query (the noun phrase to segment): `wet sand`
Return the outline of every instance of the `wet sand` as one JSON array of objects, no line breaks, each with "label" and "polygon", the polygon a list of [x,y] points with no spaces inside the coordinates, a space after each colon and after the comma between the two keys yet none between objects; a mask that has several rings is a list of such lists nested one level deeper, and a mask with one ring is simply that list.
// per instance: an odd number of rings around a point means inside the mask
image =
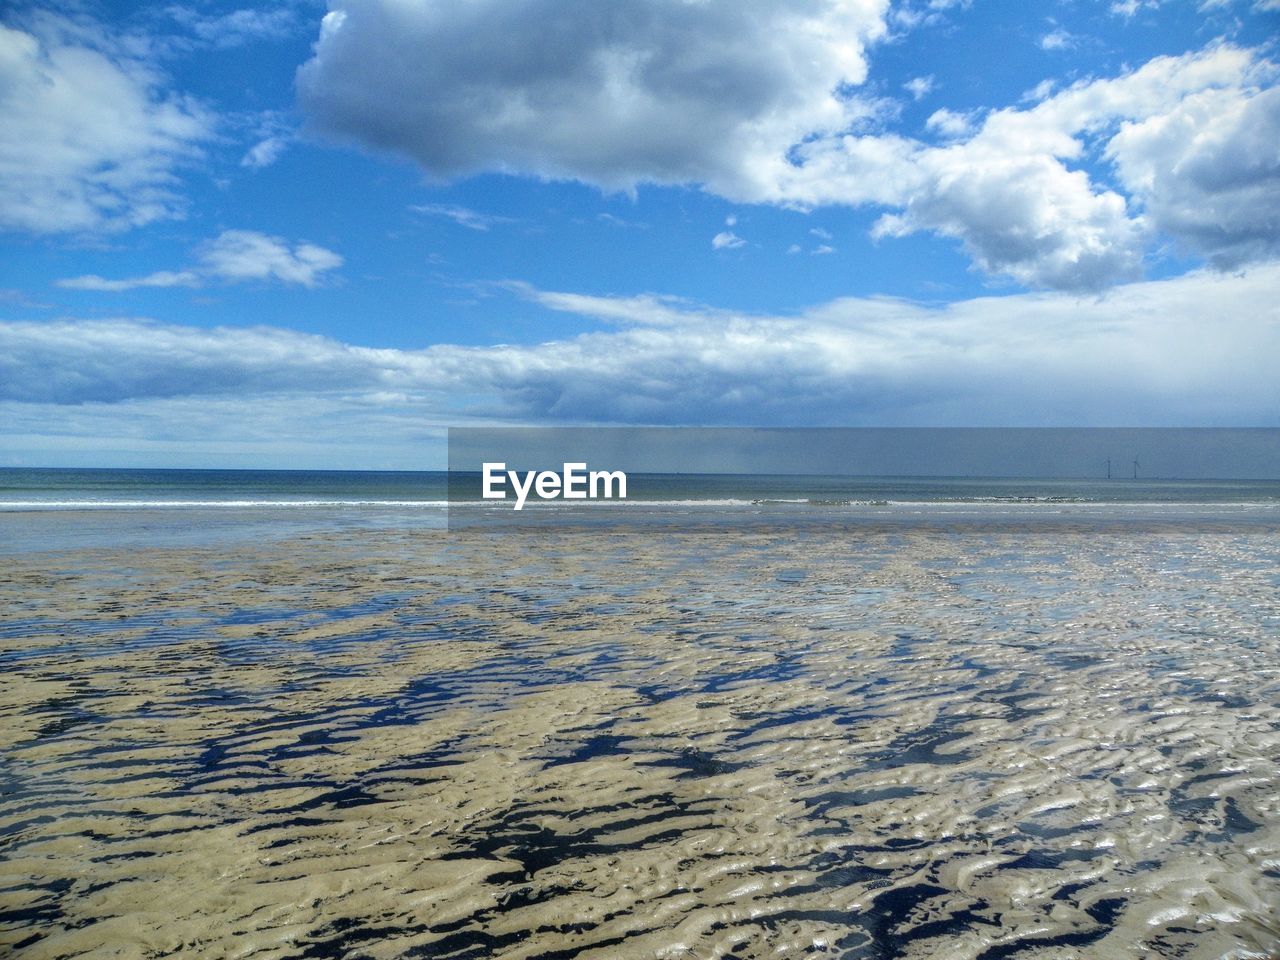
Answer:
[{"label": "wet sand", "polygon": [[0,569],[0,950],[16,957],[786,958],[804,956],[962,958],[1259,958],[1280,946],[1280,540],[1273,532],[741,529],[722,531],[357,531],[262,544],[17,554]]}]

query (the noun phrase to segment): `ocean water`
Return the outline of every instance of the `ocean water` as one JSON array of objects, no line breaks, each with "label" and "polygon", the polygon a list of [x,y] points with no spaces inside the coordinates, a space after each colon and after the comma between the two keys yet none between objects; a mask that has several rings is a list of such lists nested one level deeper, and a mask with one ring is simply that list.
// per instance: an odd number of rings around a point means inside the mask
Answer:
[{"label": "ocean water", "polygon": [[[729,507],[796,504],[819,507],[937,504],[1020,503],[1031,504],[1191,504],[1280,505],[1280,480],[1036,478],[998,477],[862,477],[735,474],[667,474],[633,473],[628,476],[628,501],[659,506]],[[478,474],[462,475],[451,488],[447,472],[130,469],[58,469],[0,468],[0,511],[121,509],[304,508],[391,508],[444,509],[450,501],[480,500]],[[572,509],[584,505],[559,503]]]},{"label": "ocean water", "polygon": [[531,501],[517,514],[509,501],[480,500],[480,475],[433,472],[0,468],[0,548],[11,552],[139,545],[182,545],[282,539],[307,533],[482,526],[586,524],[669,528],[697,524],[968,523],[1203,524],[1216,523],[1272,527],[1280,522],[1280,480],[1101,480],[1094,478],[861,477],[724,474],[629,474],[626,501]]},{"label": "ocean water", "polygon": [[438,472],[134,469],[54,469],[0,468],[0,511],[22,511],[67,509],[138,509],[153,508],[352,507],[443,506],[447,496],[447,474]]},{"label": "ocean water", "polygon": [[[933,503],[1057,503],[1280,504],[1280,480],[1037,478],[997,477],[856,477],[796,475],[630,473],[627,500],[657,504],[736,505],[799,503],[821,506]],[[188,508],[215,507],[445,507],[450,496],[449,475],[442,471],[368,471],[0,468],[0,510]],[[453,497],[479,498],[479,475],[467,475]]]}]

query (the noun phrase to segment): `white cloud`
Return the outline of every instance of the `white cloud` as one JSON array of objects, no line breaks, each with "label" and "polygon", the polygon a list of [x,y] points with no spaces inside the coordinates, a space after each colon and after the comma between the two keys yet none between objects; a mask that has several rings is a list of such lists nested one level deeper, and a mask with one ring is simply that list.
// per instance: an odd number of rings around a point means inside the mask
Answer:
[{"label": "white cloud", "polygon": [[903,84],[903,88],[917,101],[921,100],[933,90],[935,86],[935,80],[932,75],[915,77]]},{"label": "white cloud", "polygon": [[[711,243],[713,248],[717,250],[739,248],[747,245],[747,241],[735,233],[732,229],[729,229],[718,233],[713,237]],[[736,215],[731,214],[725,217],[725,227],[732,228],[739,223]]]},{"label": "white cloud", "polygon": [[298,72],[299,97],[318,128],[368,146],[410,155],[434,176],[451,176],[495,170],[588,182],[625,191],[640,183],[703,183],[727,195],[751,195],[773,179],[790,147],[811,134],[838,134],[869,112],[843,91],[866,79],[865,45],[883,35],[888,0],[742,0],[736,3],[644,0],[581,4],[563,0],[472,0],[464,4],[405,3],[398,0],[333,0],[312,57]]},{"label": "white cloud", "polygon": [[966,137],[972,134],[974,127],[974,114],[954,112],[946,108],[940,108],[928,117],[925,124],[927,130],[934,132],[948,139],[957,139]]},{"label": "white cloud", "polygon": [[[733,4],[679,0],[633,0],[589,7],[590,14],[555,19],[548,14],[568,0],[479,0],[463,5],[415,5],[386,0],[335,0],[312,58],[298,73],[303,103],[319,126],[372,147],[408,154],[438,177],[494,170],[583,180],[611,190],[646,182],[696,184],[730,200],[808,208],[826,205],[882,207],[873,235],[884,238],[922,231],[956,239],[981,270],[1028,286],[1092,292],[1140,276],[1148,253],[1168,235],[1219,266],[1270,257],[1280,230],[1264,196],[1275,195],[1270,162],[1243,117],[1270,130],[1272,100],[1243,106],[1274,86],[1276,70],[1260,53],[1218,43],[1180,57],[1158,57],[1117,77],[1088,79],[1056,92],[1042,83],[1029,104],[963,113],[939,108],[925,126],[942,144],[875,130],[889,116],[876,103],[847,94],[866,77],[865,45],[884,36],[885,5],[877,0],[794,0]],[[1174,143],[1168,127],[1193,114],[1200,97],[1217,101],[1222,116],[1201,115],[1206,130]],[[1235,186],[1210,185],[1215,163],[1232,170]],[[1045,47],[1059,49],[1075,39],[1059,29],[1044,37]],[[1205,171],[1192,177],[1175,164],[1193,152]],[[1247,198],[1264,198],[1258,213],[1238,226]],[[953,4],[911,6],[925,20]],[[929,77],[917,77],[906,85],[914,97],[927,91]],[[741,239],[727,229],[713,243],[722,249]]]},{"label": "white cloud", "polygon": [[314,288],[321,280],[323,274],[342,265],[343,259],[339,254],[310,243],[299,243],[291,246],[283,239],[254,231],[228,230],[201,246],[198,266],[182,271],[162,271],[140,277],[109,280],[93,274],[60,280],[56,284],[62,288],[106,292],[122,292],[138,288],[173,287],[199,287],[210,281],[240,282],[251,280],[272,280]]},{"label": "white cloud", "polygon": [[826,255],[836,253],[836,248],[824,243],[817,246],[810,252],[814,255]]},{"label": "white cloud", "polygon": [[241,166],[257,169],[265,168],[275,163],[287,148],[289,141],[286,137],[273,135],[261,140],[247,151],[241,161]]},{"label": "white cloud", "polygon": [[41,233],[125,228],[182,215],[183,204],[177,190],[177,169],[200,156],[199,145],[212,136],[213,120],[195,101],[167,92],[163,77],[132,53],[135,46],[123,41],[116,43],[92,25],[43,15],[29,31],[0,25],[0,228]]},{"label": "white cloud", "polygon": [[1078,38],[1059,26],[1040,38],[1039,45],[1045,51],[1056,51],[1069,49],[1078,45]]},{"label": "white cloud", "polygon": [[622,296],[604,297],[562,292],[540,290],[524,283],[511,282],[505,285],[523,298],[550,309],[626,325],[672,326],[685,323],[691,315],[704,318],[725,315],[703,307],[682,298],[649,294],[627,297]]},{"label": "white cloud", "polygon": [[138,288],[194,287],[201,285],[202,279],[195,271],[160,271],[141,277],[122,279],[109,279],[94,275],[86,275],[57,281],[57,286],[68,289],[102,292],[122,292]]},{"label": "white cloud", "polygon": [[[1222,114],[1192,137],[1205,161],[1206,190],[1214,172],[1232,171],[1231,197],[1274,195],[1274,164],[1243,122],[1234,122],[1275,74],[1274,66],[1239,48],[1218,44],[1196,54],[1158,58],[1119,78],[1079,82],[1028,107],[992,110],[967,137],[955,116],[939,111],[929,126],[960,138],[938,147],[890,135],[817,139],[796,150],[802,161],[778,187],[775,197],[779,202],[874,204],[896,209],[878,220],[873,235],[886,238],[924,230],[957,238],[981,269],[1030,285],[1078,291],[1098,290],[1139,275],[1151,239],[1162,231],[1197,248],[1215,263],[1224,262],[1214,244],[1230,251],[1233,263],[1266,258],[1274,252],[1276,241],[1244,236],[1230,204],[1211,204],[1198,211],[1204,223],[1192,225],[1164,212],[1163,198],[1176,198],[1188,174],[1174,172],[1179,149],[1139,149],[1138,124],[1162,130],[1207,99],[1219,104]],[[1102,187],[1074,164],[1087,158],[1093,148],[1115,161],[1119,184]],[[1274,103],[1268,95],[1250,109],[1251,120],[1269,130]],[[1265,232],[1266,213],[1249,222],[1251,230]],[[1140,177],[1140,155],[1155,167]],[[1280,237],[1274,218],[1268,236]]]},{"label": "white cloud", "polygon": [[298,19],[294,11],[287,6],[278,6],[267,10],[240,9],[217,15],[204,15],[194,8],[174,5],[167,8],[166,12],[174,21],[187,29],[202,43],[221,48],[235,47],[257,40],[281,39],[288,36],[298,25]]},{"label": "white cloud", "polygon": [[[610,328],[541,344],[480,347],[440,345],[421,350],[372,349],[278,328],[202,329],[129,320],[0,323],[0,421],[10,433],[38,415],[54,425],[84,417],[93,429],[121,430],[138,411],[152,409],[151,436],[161,431],[165,404],[221,397],[289,405],[309,418],[316,409],[353,411],[398,435],[432,418],[495,417],[518,422],[595,422],[898,425],[1168,425],[1280,423],[1280,385],[1272,366],[1280,350],[1280,266],[1270,265],[1237,276],[1199,272],[1176,279],[1120,286],[1099,300],[1044,293],[982,298],[935,307],[884,298],[836,300],[793,315],[755,315],[715,309],[657,296],[614,298],[517,288],[542,306],[610,324]],[[206,436],[184,421],[164,428],[169,435]],[[217,429],[234,436],[237,426],[223,422]],[[69,413],[66,405],[99,405]],[[326,440],[324,423],[309,420]]]},{"label": "white cloud", "polygon": [[262,169],[273,165],[296,139],[296,133],[287,115],[275,110],[265,110],[252,119],[246,117],[246,122],[252,123],[255,142],[242,157],[239,165],[252,169]]},{"label": "white cloud", "polygon": [[46,326],[16,323],[3,326],[2,338],[11,355],[0,363],[8,381],[4,398],[38,402],[77,403],[96,401],[114,402],[142,398],[304,392],[324,394],[354,387],[371,388],[395,375],[368,362],[377,351],[360,350],[315,336],[268,328],[203,330],[131,320],[75,322],[56,321]]},{"label": "white cloud", "polygon": [[298,243],[291,248],[286,240],[254,231],[242,230],[227,230],[205,246],[200,255],[204,272],[218,278],[231,281],[276,279],[282,282],[312,287],[318,283],[322,274],[343,265],[343,258],[334,252],[310,243]]},{"label": "white cloud", "polygon": [[1125,199],[1111,191],[1095,193],[1086,174],[1070,170],[1049,156],[989,157],[982,162],[983,147],[967,145],[933,152],[921,158],[920,168],[927,178],[901,214],[884,214],[873,227],[873,238],[901,237],[924,229],[960,240],[968,254],[986,273],[1009,276],[1026,285],[1077,291],[1097,290],[1117,281],[1136,278],[1140,274],[1143,254],[1142,228],[1128,217]]},{"label": "white cloud", "polygon": [[494,225],[516,222],[511,218],[482,213],[462,206],[445,204],[422,204],[409,207],[413,211],[431,216],[444,217],[464,227],[479,231],[487,231]]},{"label": "white cloud", "polygon": [[965,9],[970,6],[971,0],[903,0],[892,7],[890,18],[894,25],[905,30],[910,30],[925,26],[933,26],[944,22],[946,11],[953,8]]},{"label": "white cloud", "polygon": [[1155,9],[1159,7],[1161,0],[1113,0],[1110,6],[1110,10],[1113,14],[1129,18],[1133,17],[1137,12],[1143,9]]},{"label": "white cloud", "polygon": [[[1158,10],[1167,0],[1113,0],[1110,6],[1111,13],[1130,19],[1141,10]],[[1202,0],[1197,7],[1198,11],[1205,12],[1220,8],[1224,9],[1229,8],[1239,0]],[[1249,6],[1255,11],[1266,12],[1280,10],[1280,0],[1254,0]]]},{"label": "white cloud", "polygon": [[1224,270],[1280,255],[1280,94],[1280,87],[1249,95],[1226,89],[1210,89],[1186,98],[1172,111],[1126,124],[1108,144],[1108,154],[1114,161],[1122,183],[1142,202],[1152,225]]}]

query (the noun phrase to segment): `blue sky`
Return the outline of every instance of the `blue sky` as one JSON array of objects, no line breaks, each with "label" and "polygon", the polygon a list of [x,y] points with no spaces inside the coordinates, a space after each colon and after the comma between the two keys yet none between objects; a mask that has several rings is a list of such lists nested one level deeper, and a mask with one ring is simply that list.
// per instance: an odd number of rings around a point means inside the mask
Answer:
[{"label": "blue sky", "polygon": [[624,0],[587,4],[550,0],[333,0],[329,3],[6,4],[0,61],[0,464],[400,467],[439,466],[447,424],[598,423],[813,425],[1275,425],[1279,423],[1280,127],[1275,0],[1132,0],[1031,5],[959,0]]}]

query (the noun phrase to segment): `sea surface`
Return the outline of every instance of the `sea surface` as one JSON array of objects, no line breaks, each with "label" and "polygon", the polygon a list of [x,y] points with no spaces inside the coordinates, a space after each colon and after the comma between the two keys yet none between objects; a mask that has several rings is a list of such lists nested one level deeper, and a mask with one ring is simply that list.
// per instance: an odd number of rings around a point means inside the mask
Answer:
[{"label": "sea surface", "polygon": [[862,521],[876,523],[960,522],[1225,523],[1271,526],[1280,524],[1280,481],[1059,478],[841,477],[792,475],[628,474],[627,500],[529,501],[519,514],[512,509],[514,501],[481,501],[478,474],[451,478],[446,472],[0,468],[0,550],[52,550],[93,545],[188,544],[288,537],[306,532],[428,528],[464,525],[572,524],[676,527],[695,524],[815,523]]},{"label": "sea surface", "polygon": [[[823,506],[932,503],[1140,503],[1280,505],[1280,480],[1039,478],[999,477],[851,477],[795,475],[630,473],[627,499],[650,503],[741,506],[792,502]],[[244,507],[445,507],[449,499],[449,475],[442,471],[368,471],[0,468],[0,510]]]}]

